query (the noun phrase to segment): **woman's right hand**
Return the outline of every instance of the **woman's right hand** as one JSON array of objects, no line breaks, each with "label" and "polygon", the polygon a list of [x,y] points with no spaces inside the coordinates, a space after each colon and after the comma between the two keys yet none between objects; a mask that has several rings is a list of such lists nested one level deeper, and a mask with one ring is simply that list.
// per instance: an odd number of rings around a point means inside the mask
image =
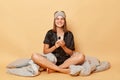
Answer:
[{"label": "woman's right hand", "polygon": [[59,40],[55,42],[55,46],[56,48],[60,47],[60,41]]}]

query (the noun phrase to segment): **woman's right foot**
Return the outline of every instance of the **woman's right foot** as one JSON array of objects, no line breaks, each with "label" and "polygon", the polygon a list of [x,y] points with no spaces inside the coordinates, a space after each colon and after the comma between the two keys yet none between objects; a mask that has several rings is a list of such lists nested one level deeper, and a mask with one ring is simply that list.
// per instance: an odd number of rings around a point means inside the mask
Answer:
[{"label": "woman's right foot", "polygon": [[46,70],[48,74],[51,73],[57,72],[51,69],[47,68]]}]

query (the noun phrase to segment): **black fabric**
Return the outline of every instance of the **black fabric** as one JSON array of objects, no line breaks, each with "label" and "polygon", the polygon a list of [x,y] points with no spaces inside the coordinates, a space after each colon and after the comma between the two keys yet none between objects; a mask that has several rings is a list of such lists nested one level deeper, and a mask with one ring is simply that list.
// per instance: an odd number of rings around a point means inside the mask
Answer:
[{"label": "black fabric", "polygon": [[[57,58],[57,62],[56,65],[60,65],[61,64],[67,59],[71,56],[69,55],[60,47],[58,48],[52,52]],[[50,47],[54,46],[56,41],[57,41],[57,33],[52,31],[53,30],[49,30],[46,35],[43,43],[45,44],[49,44],[49,48]],[[67,31],[69,32],[65,32],[64,35],[64,39],[66,47],[72,50],[75,50],[74,43],[74,37],[72,33],[73,32]]]}]

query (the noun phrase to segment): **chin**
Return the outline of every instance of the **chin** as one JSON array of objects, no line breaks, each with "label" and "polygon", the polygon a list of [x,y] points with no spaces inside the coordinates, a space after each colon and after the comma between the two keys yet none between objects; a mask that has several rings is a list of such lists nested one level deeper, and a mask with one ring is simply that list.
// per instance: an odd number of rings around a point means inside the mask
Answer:
[{"label": "chin", "polygon": [[57,26],[58,28],[62,28],[62,26]]},{"label": "chin", "polygon": [[64,26],[62,25],[57,25],[57,27],[62,28]]}]

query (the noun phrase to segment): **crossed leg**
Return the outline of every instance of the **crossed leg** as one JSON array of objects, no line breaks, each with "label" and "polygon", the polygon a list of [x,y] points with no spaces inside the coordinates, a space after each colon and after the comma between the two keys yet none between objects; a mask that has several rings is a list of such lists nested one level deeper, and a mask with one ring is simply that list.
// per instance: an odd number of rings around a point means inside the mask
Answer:
[{"label": "crossed leg", "polygon": [[[84,62],[85,58],[84,54],[76,52],[62,64],[57,67],[59,67],[63,69],[68,69],[69,70],[69,72],[71,71],[67,68],[69,68],[70,65],[81,64]],[[49,69],[50,70],[47,72],[51,73],[56,71]]]},{"label": "crossed leg", "polygon": [[85,58],[85,56],[81,53],[80,53],[74,52],[76,53],[72,53],[74,54],[69,58],[62,64],[58,67],[65,68],[67,68],[71,65],[78,64],[82,64],[84,62]]},{"label": "crossed leg", "polygon": [[31,57],[32,60],[37,64],[43,68],[47,69],[47,68],[52,70],[57,71],[59,72],[68,74],[69,72],[69,70],[67,69],[63,69],[57,66],[53,63],[51,62],[47,59],[41,55],[36,53],[34,53]]},{"label": "crossed leg", "polygon": [[71,71],[67,68],[71,65],[74,64],[82,64],[83,63],[85,58],[83,54],[79,53],[76,53],[74,54],[69,58],[62,64],[59,66],[58,66],[51,62],[47,59],[40,55],[41,54],[34,53],[31,58],[32,58],[33,61],[40,66],[46,69],[49,69],[53,71],[57,71],[63,73],[69,74],[70,72]]}]

